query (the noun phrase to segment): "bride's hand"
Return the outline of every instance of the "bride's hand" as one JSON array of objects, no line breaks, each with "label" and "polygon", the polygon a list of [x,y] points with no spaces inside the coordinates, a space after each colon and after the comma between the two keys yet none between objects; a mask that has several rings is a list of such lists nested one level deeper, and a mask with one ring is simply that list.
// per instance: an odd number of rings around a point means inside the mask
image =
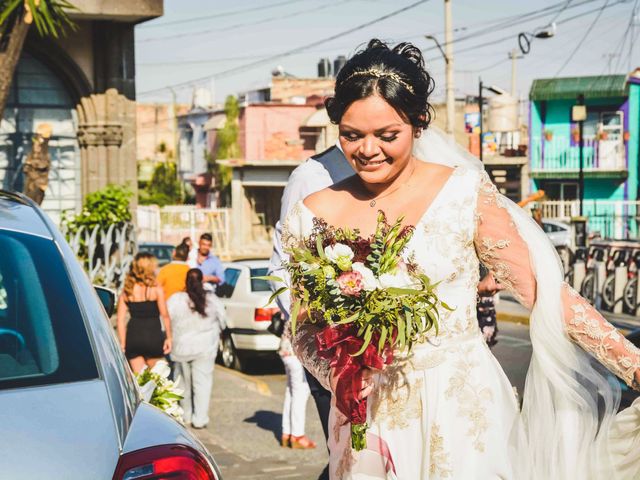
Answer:
[{"label": "bride's hand", "polygon": [[[361,400],[367,397],[372,393],[374,386],[373,376],[375,372],[369,368],[365,368],[362,373],[362,378],[361,382],[360,391],[358,398]],[[331,370],[330,385],[332,393],[335,395],[336,391],[338,378],[333,368]]]}]

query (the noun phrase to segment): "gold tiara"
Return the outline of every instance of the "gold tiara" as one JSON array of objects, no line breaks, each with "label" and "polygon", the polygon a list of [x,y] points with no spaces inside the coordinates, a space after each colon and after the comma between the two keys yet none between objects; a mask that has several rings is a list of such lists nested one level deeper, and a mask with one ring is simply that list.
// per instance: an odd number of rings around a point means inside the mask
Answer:
[{"label": "gold tiara", "polygon": [[356,76],[369,76],[377,78],[390,78],[403,86],[410,92],[413,94],[415,94],[413,87],[403,80],[398,74],[391,72],[387,72],[377,69],[372,68],[372,69],[357,71],[353,72],[350,76],[345,79],[344,82],[348,81],[352,78]]}]

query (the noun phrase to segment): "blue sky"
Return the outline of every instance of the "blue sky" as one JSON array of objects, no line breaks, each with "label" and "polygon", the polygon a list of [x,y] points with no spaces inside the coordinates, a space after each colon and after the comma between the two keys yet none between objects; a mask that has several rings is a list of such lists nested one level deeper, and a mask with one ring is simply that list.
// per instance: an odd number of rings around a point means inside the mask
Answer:
[{"label": "blue sky", "polygon": [[[419,0],[241,0],[233,2],[220,0],[166,0],[164,17],[136,26],[137,99],[142,102],[169,101],[171,97],[169,86],[187,83],[174,88],[179,102],[190,102],[193,87],[204,87],[212,90],[217,101],[223,100],[225,96],[268,84],[271,72],[277,66],[298,77],[316,77],[318,60],[322,57],[334,58],[341,54],[348,56],[374,36],[392,42],[411,41],[424,51],[429,70],[436,80],[435,98],[442,98],[444,91],[444,61],[431,40],[426,40],[423,35],[432,34],[444,43],[444,0],[430,0],[402,13],[355,32],[343,35],[339,34],[410,5]],[[517,47],[518,32],[531,32],[555,19],[558,23],[556,37],[532,42],[530,53],[517,62],[518,92],[525,97],[533,79],[559,76],[598,75],[609,73],[627,73],[630,68],[640,67],[640,46],[629,48],[640,36],[640,19],[631,15],[635,8],[640,14],[640,0],[485,0],[452,0],[454,33],[454,58],[456,95],[475,94],[479,75],[486,82],[510,89],[511,63],[507,57],[510,50]],[[232,74],[220,73],[337,35],[335,39],[293,55],[268,61]],[[549,9],[526,21],[509,18],[545,8]]]}]

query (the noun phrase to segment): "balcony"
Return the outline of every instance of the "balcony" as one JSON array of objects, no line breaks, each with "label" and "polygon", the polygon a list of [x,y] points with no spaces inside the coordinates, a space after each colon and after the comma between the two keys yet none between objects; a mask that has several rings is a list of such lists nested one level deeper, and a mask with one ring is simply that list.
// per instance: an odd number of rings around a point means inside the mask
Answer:
[{"label": "balcony", "polygon": [[[551,140],[541,137],[532,137],[530,142],[531,154],[531,178],[578,178],[579,166],[579,145],[570,138],[555,135]],[[583,152],[583,167],[585,178],[626,178],[628,174],[625,146],[622,139],[611,140],[607,139],[585,138]]]}]

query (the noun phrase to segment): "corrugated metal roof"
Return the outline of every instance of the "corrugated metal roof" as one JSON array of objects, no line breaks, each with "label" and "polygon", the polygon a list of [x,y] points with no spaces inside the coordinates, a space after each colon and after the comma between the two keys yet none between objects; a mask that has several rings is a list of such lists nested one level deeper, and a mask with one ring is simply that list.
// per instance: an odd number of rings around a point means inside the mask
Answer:
[{"label": "corrugated metal roof", "polygon": [[532,101],[547,100],[576,99],[579,94],[584,94],[585,99],[590,99],[616,97],[623,97],[628,95],[627,75],[608,75],[604,76],[596,76],[574,77],[547,79],[534,79],[529,96]]}]

